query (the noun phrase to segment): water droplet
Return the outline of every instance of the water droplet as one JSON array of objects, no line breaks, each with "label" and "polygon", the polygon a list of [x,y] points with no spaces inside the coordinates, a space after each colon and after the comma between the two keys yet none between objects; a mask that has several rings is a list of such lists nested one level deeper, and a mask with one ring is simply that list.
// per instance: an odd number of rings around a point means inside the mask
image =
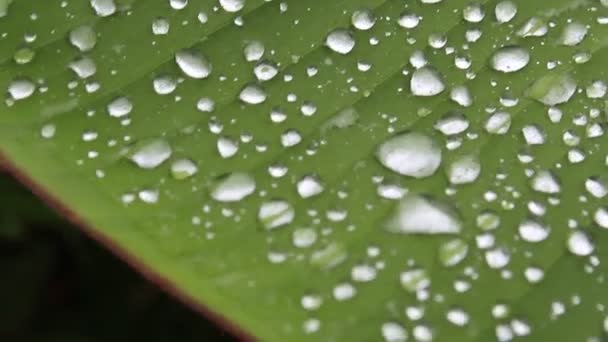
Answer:
[{"label": "water droplet", "polygon": [[87,57],[80,57],[75,60],[70,62],[68,66],[79,78],[84,79],[92,76],[96,73],[97,69],[95,62],[91,58]]},{"label": "water droplet", "polygon": [[466,257],[468,253],[468,246],[465,240],[459,239],[453,239],[441,245],[439,249],[439,258],[442,264],[447,267],[451,267],[456,265],[463,261]]},{"label": "water droplet", "polygon": [[288,224],[292,222],[295,216],[295,211],[292,205],[287,201],[278,199],[265,202],[259,207],[258,218],[260,222],[266,229],[270,230],[275,229]]},{"label": "water droplet", "polygon": [[241,91],[239,95],[239,99],[245,103],[253,105],[261,104],[261,103],[265,102],[267,96],[265,91],[259,86],[255,84],[247,84]]},{"label": "water droplet", "polygon": [[275,64],[271,62],[267,61],[262,61],[256,65],[254,69],[254,73],[257,79],[262,82],[271,80],[277,75],[279,70]]},{"label": "water droplet", "polygon": [[160,17],[162,18],[157,18],[153,21],[152,26],[152,31],[154,35],[167,35],[170,29],[170,23],[168,19],[164,18]]},{"label": "water droplet", "polygon": [[209,113],[214,111],[215,107],[215,103],[211,98],[203,97],[204,98],[200,98],[197,102],[197,108],[199,111]]},{"label": "water droplet", "polygon": [[522,132],[525,140],[528,145],[541,145],[545,143],[545,134],[541,127],[537,125],[527,125],[522,128]]},{"label": "water droplet", "polygon": [[541,77],[534,82],[531,87],[527,89],[526,94],[530,97],[541,102],[546,105],[552,106],[569,101],[576,91],[577,83],[570,74],[558,73],[550,73]]},{"label": "water droplet", "polygon": [[510,259],[510,254],[506,249],[501,247],[496,248],[492,249],[485,252],[485,258],[486,262],[490,268],[497,269],[503,268],[509,263]]},{"label": "water droplet", "polygon": [[605,197],[608,193],[608,182],[601,178],[596,176],[593,176],[586,179],[585,184],[586,189],[590,194],[596,198],[601,198]]},{"label": "water droplet", "polygon": [[309,311],[316,310],[322,306],[323,300],[321,296],[314,294],[308,294],[303,296],[302,296],[300,301],[301,305],[304,309]]},{"label": "water droplet", "polygon": [[423,67],[414,71],[411,78],[410,83],[410,88],[413,95],[418,96],[434,96],[439,94],[444,91],[445,87],[443,79],[441,75],[434,69],[430,67]]},{"label": "water droplet", "polygon": [[384,167],[402,175],[418,178],[428,177],[434,174],[442,162],[441,149],[435,141],[426,135],[414,132],[408,132],[393,136],[380,145],[376,151],[376,157]]},{"label": "water droplet", "polygon": [[340,283],[335,286],[333,290],[333,297],[338,301],[345,301],[352,298],[356,295],[356,289],[352,284],[348,283]]},{"label": "water droplet", "polygon": [[517,35],[523,37],[540,37],[546,35],[548,31],[548,26],[544,20],[538,17],[532,17],[517,31]]},{"label": "water droplet", "polygon": [[187,5],[188,4],[188,0],[169,0],[170,5],[172,9],[177,10],[179,10],[184,9]]},{"label": "water droplet", "polygon": [[114,0],[90,0],[90,4],[98,16],[105,17],[109,16],[115,13],[116,9],[116,4],[115,6]]},{"label": "water droplet", "polygon": [[16,50],[13,56],[13,60],[18,64],[21,65],[29,63],[34,59],[36,52],[32,49],[28,47],[23,47],[17,50]]},{"label": "water droplet", "polygon": [[607,83],[602,80],[594,80],[586,89],[586,94],[588,98],[592,98],[592,99],[605,97],[608,90],[608,86]]},{"label": "water droplet", "polygon": [[41,138],[42,137],[46,139],[50,139],[54,137],[56,132],[56,126],[53,124],[47,124],[43,125],[40,131]]},{"label": "water droplet", "polygon": [[138,195],[139,199],[143,202],[148,204],[152,204],[157,203],[159,198],[159,194],[158,190],[152,189],[144,189],[140,191],[139,190]]},{"label": "water droplet", "polygon": [[71,30],[69,36],[70,43],[77,48],[82,52],[89,51],[95,47],[97,41],[97,37],[95,32],[92,27],[87,25],[83,25]]},{"label": "water droplet", "polygon": [[327,35],[325,43],[331,50],[340,54],[346,54],[350,53],[353,49],[355,45],[355,41],[353,36],[349,30],[345,29],[336,29]]},{"label": "water droplet", "polygon": [[353,281],[358,282],[368,282],[374,280],[376,277],[377,272],[374,267],[366,264],[360,264],[354,266],[351,271],[351,277]]},{"label": "water droplet", "polygon": [[300,179],[297,184],[297,191],[299,195],[303,198],[309,198],[317,195],[321,193],[324,189],[322,184],[318,177],[311,175],[307,175]]},{"label": "water droplet", "polygon": [[527,50],[521,47],[517,46],[506,46],[495,51],[491,59],[491,65],[494,70],[499,71],[505,73],[509,73],[518,71],[522,69],[527,66],[530,60],[530,55]]},{"label": "water droplet", "polygon": [[506,134],[508,132],[511,125],[511,116],[509,113],[500,111],[501,112],[496,112],[491,115],[486,121],[484,127],[487,132],[491,134],[495,134],[500,135]]},{"label": "water droplet", "polygon": [[384,225],[387,230],[394,233],[413,234],[455,234],[460,232],[461,228],[461,222],[456,212],[445,204],[423,196],[410,194],[404,197],[396,206],[393,213],[389,217]]},{"label": "water droplet", "polygon": [[156,77],[153,81],[153,87],[156,93],[160,95],[167,95],[171,93],[176,89],[177,85],[176,81],[170,76],[166,75]]},{"label": "water droplet", "polygon": [[351,19],[352,24],[356,29],[365,31],[370,29],[374,26],[376,19],[372,11],[368,9],[362,9],[354,12]]},{"label": "water droplet", "polygon": [[559,181],[555,175],[551,172],[546,170],[539,170],[536,174],[532,179],[531,183],[534,190],[542,193],[551,194],[556,194],[561,191],[561,187]]},{"label": "water droplet", "polygon": [[466,155],[457,159],[451,163],[447,171],[450,183],[455,184],[466,184],[474,182],[479,176],[481,172],[481,165],[476,155]]},{"label": "water droplet", "polygon": [[446,319],[451,323],[457,326],[463,326],[467,325],[470,319],[468,313],[467,313],[463,310],[459,308],[453,308],[448,311],[446,315]]},{"label": "water droplet", "polygon": [[260,60],[263,56],[265,51],[265,47],[264,46],[261,42],[257,41],[251,41],[246,44],[244,48],[244,54],[246,61],[251,62]]},{"label": "water droplet", "polygon": [[561,42],[564,45],[569,46],[573,46],[577,45],[583,41],[587,34],[588,28],[583,24],[576,22],[572,22],[567,24],[566,25],[562,33]]},{"label": "water droplet", "polygon": [[575,255],[580,256],[587,256],[591,254],[594,250],[594,246],[593,242],[588,234],[582,231],[575,231],[571,232],[567,241],[567,247],[570,252]]},{"label": "water droplet", "polygon": [[387,322],[382,324],[381,331],[383,337],[385,342],[405,342],[408,338],[408,334],[404,327],[398,323],[394,322]]},{"label": "water droplet", "polygon": [[452,100],[458,104],[464,107],[468,107],[472,105],[473,101],[472,95],[466,86],[457,86],[453,88],[452,89],[450,93],[450,99]]},{"label": "water droplet", "polygon": [[518,228],[519,234],[522,239],[527,242],[535,243],[543,241],[549,236],[550,231],[549,227],[535,220],[526,220],[519,224]]},{"label": "water droplet", "polygon": [[478,3],[471,3],[467,5],[466,5],[464,9],[463,10],[463,17],[465,21],[472,23],[478,23],[482,21],[485,16],[485,12],[481,5]]},{"label": "water droplet", "polygon": [[135,144],[128,158],[139,167],[145,169],[152,169],[159,166],[171,156],[172,152],[171,146],[169,144],[165,139],[159,138],[151,138],[153,139],[143,140]]},{"label": "water droplet", "polygon": [[514,18],[517,13],[517,5],[512,1],[507,0],[505,1],[501,1],[496,5],[495,10],[495,17],[499,23],[506,23],[510,21]]},{"label": "water droplet", "polygon": [[347,259],[347,252],[343,244],[335,242],[332,242],[321,249],[317,250],[311,254],[310,260],[311,264],[325,270],[330,269],[340,264]]},{"label": "water droplet", "polygon": [[224,11],[229,12],[237,12],[241,10],[242,10],[245,5],[246,0],[219,0],[220,5]]},{"label": "water droplet", "polygon": [[398,22],[398,23],[401,27],[409,29],[413,29],[413,28],[417,27],[420,21],[420,17],[414,13],[409,12],[405,12],[400,15]]},{"label": "water droplet", "polygon": [[246,173],[240,172],[235,172],[224,175],[219,178],[211,189],[211,197],[215,200],[221,202],[237,202],[252,194],[256,188],[256,183],[253,177]]},{"label": "water droplet", "polygon": [[298,248],[307,248],[311,246],[315,243],[317,239],[317,235],[316,231],[312,228],[298,228],[293,231],[292,238],[293,245]]},{"label": "water droplet", "polygon": [[238,151],[238,142],[234,140],[227,137],[219,137],[217,141],[217,149],[219,153],[222,158],[230,158],[234,156]]},{"label": "water droplet", "polygon": [[434,128],[438,130],[447,136],[460,134],[466,130],[469,126],[469,122],[467,118],[462,113],[453,111],[447,113],[437,120],[434,126]]},{"label": "water droplet", "polygon": [[11,98],[16,101],[25,99],[29,97],[33,94],[36,89],[36,85],[31,81],[27,79],[23,78],[17,78],[10,83],[8,87],[8,92]]},{"label": "water droplet", "polygon": [[212,70],[211,64],[204,55],[197,51],[189,49],[183,49],[175,53],[175,60],[177,64],[184,74],[192,78],[198,79],[202,79],[207,78],[210,74]]},{"label": "water droplet", "polygon": [[190,177],[197,173],[198,169],[196,165],[192,160],[188,159],[178,159],[173,161],[170,168],[171,174],[174,178],[178,180],[182,180]]},{"label": "water droplet", "polygon": [[601,207],[596,210],[596,211],[594,215],[594,219],[595,223],[599,225],[602,228],[608,229],[608,207]]},{"label": "water droplet", "polygon": [[131,101],[126,97],[117,97],[107,105],[107,111],[110,116],[115,117],[122,117],[129,114],[133,108]]}]

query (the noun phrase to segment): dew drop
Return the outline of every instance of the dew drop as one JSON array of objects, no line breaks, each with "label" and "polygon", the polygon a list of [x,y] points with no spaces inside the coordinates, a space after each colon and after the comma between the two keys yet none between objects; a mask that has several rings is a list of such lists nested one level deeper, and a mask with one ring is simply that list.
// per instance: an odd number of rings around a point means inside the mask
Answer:
[{"label": "dew drop", "polygon": [[557,73],[550,73],[541,77],[534,82],[531,87],[526,90],[526,95],[546,105],[552,106],[568,102],[575,92],[577,87],[577,84],[573,77],[569,74]]},{"label": "dew drop", "polygon": [[116,4],[115,6],[114,0],[90,0],[90,4],[98,16],[105,17],[109,16],[115,13],[116,9]]},{"label": "dew drop", "polygon": [[495,7],[495,17],[499,23],[505,23],[509,22],[514,18],[517,13],[517,5],[512,1],[507,0],[505,1],[500,1]]},{"label": "dew drop", "polygon": [[246,44],[244,48],[244,54],[246,61],[251,62],[260,60],[263,56],[265,51],[265,47],[264,46],[261,42],[257,41],[251,41]]},{"label": "dew drop", "polygon": [[561,187],[559,181],[555,175],[551,172],[546,170],[539,170],[536,174],[532,179],[531,183],[534,190],[542,193],[549,194],[556,194],[561,192]]},{"label": "dew drop", "polygon": [[591,254],[594,250],[594,246],[593,242],[588,234],[584,232],[580,231],[575,231],[570,233],[567,242],[567,247],[570,252],[575,255],[580,256],[587,256]]},{"label": "dew drop", "polygon": [[153,139],[143,140],[139,142],[134,146],[133,151],[128,158],[139,167],[145,169],[152,169],[157,167],[160,165],[170,157],[172,153],[172,148],[166,140],[161,138],[151,138]]},{"label": "dew drop", "polygon": [[476,155],[466,155],[457,159],[451,163],[448,169],[448,178],[451,184],[464,184],[473,183],[479,176],[481,172],[481,165]]},{"label": "dew drop", "polygon": [[561,39],[561,44],[568,46],[574,46],[580,44],[586,36],[588,31],[587,27],[583,24],[577,22],[573,22],[567,24],[564,28]]},{"label": "dew drop", "polygon": [[358,10],[353,13],[351,20],[352,24],[356,29],[365,31],[370,29],[374,26],[376,19],[372,11],[368,9],[361,9],[363,10]]},{"label": "dew drop", "polygon": [[303,198],[309,198],[317,195],[321,193],[324,189],[323,185],[317,177],[312,175],[307,175],[300,179],[297,183],[297,191],[299,195]]},{"label": "dew drop", "polygon": [[417,268],[400,273],[400,285],[408,292],[413,293],[418,291],[423,290],[429,287],[431,283],[430,277],[428,273],[425,269]]},{"label": "dew drop", "polygon": [[198,169],[196,165],[192,160],[188,159],[178,159],[173,161],[171,165],[170,171],[173,178],[179,180],[187,179],[197,173]]},{"label": "dew drop", "polygon": [[109,103],[106,108],[109,115],[113,117],[122,117],[129,114],[133,110],[133,106],[130,100],[126,97],[118,97]]},{"label": "dew drop", "polygon": [[413,234],[455,234],[460,232],[461,228],[461,221],[456,212],[445,204],[423,196],[418,195],[408,194],[397,204],[393,212],[388,218],[384,226],[389,231],[394,233]]},{"label": "dew drop", "polygon": [[17,78],[10,83],[8,87],[8,92],[11,98],[16,101],[21,100],[28,98],[33,94],[36,89],[36,85],[31,81],[27,79],[23,78]]},{"label": "dew drop", "polygon": [[463,261],[466,257],[468,253],[468,245],[464,240],[460,239],[453,239],[441,245],[439,249],[439,258],[442,264],[447,267],[451,267],[456,265]]},{"label": "dew drop", "polygon": [[83,25],[71,30],[69,34],[69,39],[71,44],[82,52],[89,51],[95,47],[97,41],[97,37],[95,32],[92,27],[87,25]]},{"label": "dew drop", "polygon": [[232,172],[232,173],[221,176],[212,187],[210,195],[215,200],[221,202],[237,202],[252,194],[256,188],[255,180],[249,174],[241,172]]},{"label": "dew drop", "polygon": [[548,237],[550,232],[549,227],[537,221],[533,220],[526,220],[519,224],[518,231],[519,235],[524,241],[528,242],[535,243],[543,241]]},{"label": "dew drop", "polygon": [[435,141],[426,135],[414,132],[408,132],[391,137],[379,146],[376,151],[376,157],[383,166],[399,174],[419,178],[424,178],[433,175],[440,165],[442,160],[441,149]]},{"label": "dew drop", "polygon": [[202,79],[207,78],[210,74],[212,70],[211,64],[204,55],[203,56],[200,52],[189,49],[183,49],[175,53],[175,60],[177,64],[184,74],[192,78],[198,79]]},{"label": "dew drop", "polygon": [[275,229],[288,224],[292,222],[295,216],[295,211],[292,205],[287,201],[279,199],[264,202],[260,207],[258,213],[258,218],[261,224],[268,230]]},{"label": "dew drop", "polygon": [[353,49],[355,45],[355,41],[353,35],[349,30],[345,29],[336,29],[328,34],[326,38],[325,44],[333,51],[340,54],[344,55],[350,53]]},{"label": "dew drop", "polygon": [[418,96],[434,96],[439,94],[444,91],[445,87],[443,79],[441,75],[434,69],[430,67],[423,67],[414,71],[411,78],[410,83],[410,89],[413,95]]},{"label": "dew drop", "polygon": [[239,99],[246,104],[255,105],[265,102],[267,95],[265,91],[260,86],[253,84],[247,84],[241,91],[239,95]]},{"label": "dew drop", "polygon": [[241,10],[242,10],[245,5],[246,0],[219,0],[220,5],[224,11],[229,12],[237,12]]},{"label": "dew drop", "polygon": [[497,50],[493,55],[491,59],[491,65],[494,70],[499,71],[505,73],[509,73],[518,71],[522,69],[527,66],[530,60],[530,55],[527,50],[521,47],[517,46],[506,46]]}]

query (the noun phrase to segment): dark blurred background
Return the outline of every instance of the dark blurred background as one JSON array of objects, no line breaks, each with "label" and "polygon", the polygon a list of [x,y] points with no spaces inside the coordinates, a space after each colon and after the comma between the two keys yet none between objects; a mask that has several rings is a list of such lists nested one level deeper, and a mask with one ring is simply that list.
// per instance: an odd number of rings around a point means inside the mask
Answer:
[{"label": "dark blurred background", "polygon": [[57,215],[7,174],[0,171],[0,341],[18,342],[23,341],[212,341],[234,341],[235,339],[209,321],[190,310],[146,281],[114,256]]}]

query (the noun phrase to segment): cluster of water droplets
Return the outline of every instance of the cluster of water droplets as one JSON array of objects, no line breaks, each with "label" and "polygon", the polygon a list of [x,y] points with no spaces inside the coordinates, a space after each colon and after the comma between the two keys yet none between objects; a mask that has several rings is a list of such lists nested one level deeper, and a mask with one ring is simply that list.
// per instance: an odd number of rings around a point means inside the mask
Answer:
[{"label": "cluster of water droplets", "polygon": [[[156,136],[131,133],[117,137],[98,126],[79,133],[78,141],[88,145],[104,143],[109,152],[104,155],[91,147],[86,158],[117,162],[142,178],[140,186],[126,188],[117,198],[124,207],[142,206],[159,211],[166,202],[179,203],[179,195],[169,191],[174,184],[189,189],[201,209],[189,219],[196,230],[202,224],[207,240],[242,229],[244,237],[261,234],[269,249],[257,251],[272,264],[302,265],[321,274],[343,274],[329,287],[303,291],[298,303],[308,316],[300,323],[303,334],[322,332],[325,323],[317,317],[327,306],[340,305],[346,307],[369,294],[372,282],[392,283],[402,292],[378,306],[389,307],[391,314],[378,328],[378,338],[387,341],[433,341],[438,333],[434,326],[446,323],[464,330],[478,319],[464,300],[445,308],[439,323],[425,317],[426,310],[475,291],[489,274],[507,282],[519,280],[530,286],[545,281],[545,271],[534,251],[552,244],[585,263],[585,272],[593,275],[597,265],[595,236],[608,230],[608,178],[595,165],[608,169],[605,147],[607,79],[597,78],[582,83],[574,68],[595,61],[585,45],[594,35],[595,26],[608,24],[606,15],[594,15],[591,21],[564,19],[560,12],[523,17],[516,1],[472,2],[452,13],[465,31],[461,38],[451,32],[423,31],[433,11],[449,6],[445,0],[420,0],[390,15],[373,8],[359,8],[346,14],[339,27],[332,27],[310,45],[324,57],[307,66],[299,62],[313,57],[283,52],[278,44],[249,36],[239,41],[239,65],[229,65],[248,74],[236,76],[202,43],[176,49],[166,67],[147,76],[146,89],[164,112],[175,103],[188,102],[189,113],[171,112],[171,116],[196,115],[196,121],[174,134],[169,127],[156,127]],[[86,93],[94,97],[103,87],[98,70],[108,70],[99,50],[106,38],[96,24],[77,25],[65,33],[68,46],[76,55],[64,65],[72,78],[67,88],[78,82],[85,84]],[[88,119],[102,117],[123,130],[155,119],[144,98],[126,87],[101,97],[102,109],[84,110]],[[46,80],[28,76],[27,68],[37,62],[36,35],[28,34],[13,55],[13,63],[23,71],[6,85],[6,107],[40,100],[48,90]],[[154,43],[171,38],[181,25],[206,25],[226,14],[237,28],[247,30],[246,0],[219,0],[210,11],[198,11],[195,22],[176,22],[169,14],[153,18],[147,27]],[[406,54],[401,56],[397,89],[386,89],[365,79],[382,67],[363,58],[369,49],[382,50],[387,37],[398,36]],[[491,309],[496,339],[503,342],[532,333],[533,324],[510,312],[509,305],[498,303]],[[89,0],[90,10],[98,19],[131,14],[131,8],[113,0]],[[396,92],[407,104],[389,113],[373,111],[364,101],[392,96],[383,90]],[[48,141],[61,134],[62,127],[50,122],[55,114],[75,109],[79,103],[68,102],[68,108],[51,109],[40,129],[40,136]],[[339,88],[341,96],[354,98],[341,108],[334,108],[323,93],[328,87]],[[547,46],[572,53],[572,60],[555,60],[542,54]],[[169,11],[184,11],[194,6],[186,0],[167,0]],[[363,247],[349,246],[348,234],[370,241]],[[194,149],[183,148],[182,140],[204,141]],[[356,151],[363,154],[352,166],[343,161]],[[0,21],[11,9],[0,0]],[[289,12],[287,1],[276,4],[281,14]],[[564,153],[543,156],[551,145]],[[448,290],[439,290],[439,278],[449,282]],[[594,161],[593,174],[584,168],[588,160]],[[106,171],[95,167],[95,177],[104,178]],[[432,251],[414,252],[417,243]],[[335,159],[321,153],[333,147]],[[560,305],[554,303],[553,314],[561,316]],[[218,84],[222,91],[211,92],[209,84]],[[564,207],[577,205],[584,209],[579,212]],[[340,175],[326,171],[335,166]],[[490,37],[495,32],[506,37]],[[432,257],[416,259],[425,253]]]}]

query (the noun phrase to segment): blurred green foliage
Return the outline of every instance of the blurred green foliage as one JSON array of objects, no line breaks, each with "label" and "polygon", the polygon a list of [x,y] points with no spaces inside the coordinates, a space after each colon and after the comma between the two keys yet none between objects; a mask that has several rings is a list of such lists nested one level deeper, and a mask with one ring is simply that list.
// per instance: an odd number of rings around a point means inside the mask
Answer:
[{"label": "blurred green foliage", "polygon": [[233,339],[211,323],[169,297],[153,285],[147,282],[112,255],[59,217],[42,202],[5,174],[0,173],[0,275],[0,341],[194,341],[229,341]]}]

